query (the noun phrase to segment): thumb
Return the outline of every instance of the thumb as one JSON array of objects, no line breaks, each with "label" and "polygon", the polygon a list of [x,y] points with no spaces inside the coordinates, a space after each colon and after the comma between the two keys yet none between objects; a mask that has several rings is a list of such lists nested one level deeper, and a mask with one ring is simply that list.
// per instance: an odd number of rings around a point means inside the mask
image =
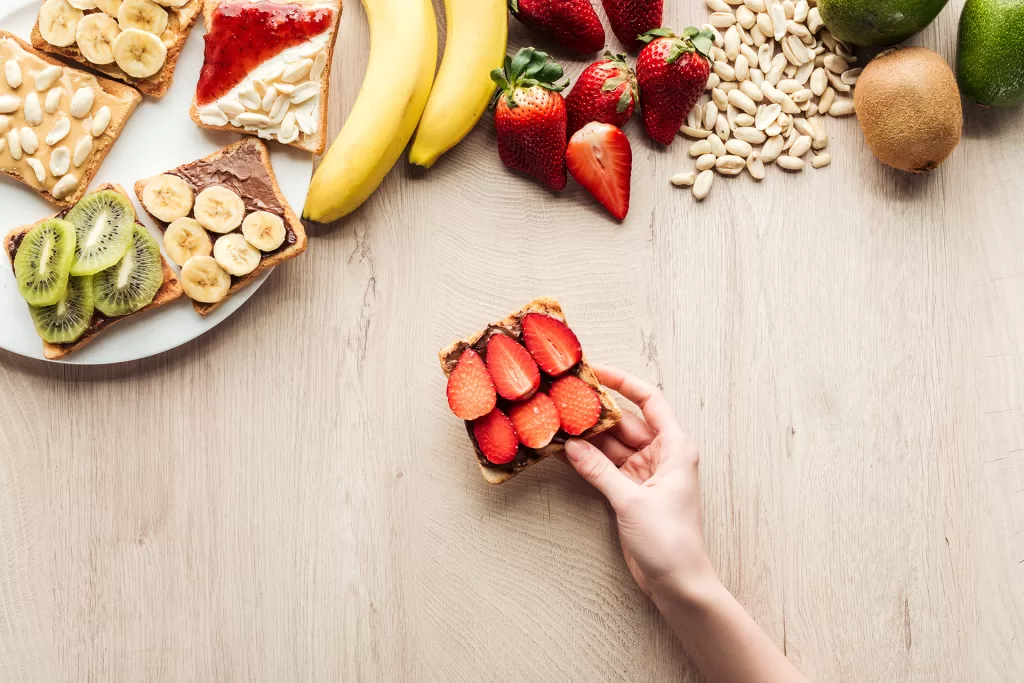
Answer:
[{"label": "thumb", "polygon": [[580,476],[596,488],[615,506],[627,496],[635,485],[610,461],[606,455],[589,442],[579,439],[569,439],[564,446],[567,459]]}]

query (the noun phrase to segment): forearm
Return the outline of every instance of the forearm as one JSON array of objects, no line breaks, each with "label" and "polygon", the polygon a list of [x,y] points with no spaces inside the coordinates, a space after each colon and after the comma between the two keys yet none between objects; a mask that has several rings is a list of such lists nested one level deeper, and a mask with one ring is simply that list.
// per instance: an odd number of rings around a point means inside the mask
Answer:
[{"label": "forearm", "polygon": [[806,679],[795,668],[717,578],[709,577],[705,580],[685,587],[675,586],[653,595],[655,603],[709,683],[805,683]]}]

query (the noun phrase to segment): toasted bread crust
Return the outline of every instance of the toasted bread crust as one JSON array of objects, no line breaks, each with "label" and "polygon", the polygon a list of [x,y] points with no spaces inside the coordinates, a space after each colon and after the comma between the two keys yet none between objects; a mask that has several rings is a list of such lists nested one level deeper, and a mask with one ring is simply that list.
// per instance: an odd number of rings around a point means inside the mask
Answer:
[{"label": "toasted bread crust", "polygon": [[[327,64],[321,77],[321,89],[319,123],[315,140],[309,143],[303,142],[301,137],[288,145],[320,156],[325,152],[327,144],[329,99],[330,93],[330,77],[343,6],[342,0],[267,0],[281,4],[303,4],[307,5],[320,4],[326,1],[336,5],[336,9],[333,29],[333,38],[329,43]],[[252,132],[229,124],[221,126],[213,126],[202,123],[194,97],[189,112],[191,119],[200,127],[212,130],[226,131],[244,135],[257,136]],[[225,0],[205,0],[204,19],[206,30],[209,32],[214,10]]]},{"label": "toasted bread crust", "polygon": [[[50,360],[59,360],[82,348],[116,324],[133,316],[165,305],[181,297],[184,293],[178,278],[170,267],[165,257],[161,254],[162,267],[164,279],[152,302],[135,313],[114,318],[105,318],[85,333],[81,338],[70,344],[53,344],[43,341],[44,357]],[[13,269],[14,261],[10,247],[13,240],[25,234],[37,225],[45,221],[60,216],[59,213],[31,224],[14,229],[4,238],[4,251],[9,257]],[[91,192],[112,190],[130,199],[124,188],[116,184],[102,184]],[[135,222],[139,223],[138,212],[133,207]]]},{"label": "toasted bread crust", "polygon": [[[268,149],[264,143],[256,138],[249,137],[232,144],[201,160],[215,162],[231,154],[244,146],[258,149],[263,164],[267,173],[277,201],[283,207],[285,214],[285,221],[296,235],[296,243],[275,253],[271,256],[262,259],[260,265],[249,274],[235,279],[226,297],[222,301],[211,304],[192,301],[195,310],[204,317],[210,314],[240,290],[257,278],[261,273],[297,256],[306,251],[307,245],[307,237],[302,222],[292,209],[282,192],[272,168]],[[168,225],[151,214],[142,200],[145,188],[156,176],[137,181],[134,186],[135,192],[144,210],[157,225],[163,233]]]},{"label": "toasted bread crust", "polygon": [[[454,367],[449,361],[450,357],[479,342],[488,332],[488,328],[500,328],[512,330],[520,330],[522,318],[528,313],[534,312],[548,315],[569,324],[560,305],[554,298],[541,297],[532,301],[500,321],[493,323],[471,336],[441,349],[438,354],[442,371],[448,378]],[[602,416],[598,423],[581,434],[578,438],[587,438],[605,431],[616,424],[621,418],[621,410],[610,393],[598,380],[584,353],[580,362],[577,376],[589,385],[598,393],[602,406]],[[485,459],[472,435],[472,430],[467,430],[478,457],[478,462],[483,478],[490,484],[502,484],[533,465],[550,456],[564,451],[564,443],[553,442],[543,448],[531,451],[538,456],[529,458],[523,465],[515,467],[511,470],[500,469],[482,464]]]},{"label": "toasted bread crust", "polygon": [[[81,179],[74,193],[64,200],[57,200],[49,193],[28,183],[16,172],[0,169],[0,174],[14,178],[34,191],[49,202],[62,208],[71,208],[88,192],[88,187],[98,172],[100,167],[121,134],[124,127],[142,98],[134,88],[94,74],[89,75],[95,75],[98,85],[109,95],[129,101],[124,112],[112,117],[107,130],[113,141],[103,150],[95,154],[89,165],[81,169]],[[86,71],[68,65],[33,47],[16,35],[0,29],[0,38],[9,38],[15,40],[22,49],[50,64],[82,72]]]},{"label": "toasted bread crust", "polygon": [[177,10],[184,10],[181,24],[175,32],[174,41],[168,46],[165,64],[157,74],[145,79],[140,79],[129,76],[114,63],[106,65],[95,65],[84,57],[76,45],[61,47],[49,44],[40,33],[38,16],[31,32],[31,43],[37,49],[61,56],[79,63],[110,78],[129,84],[141,92],[155,98],[162,98],[170,88],[178,59],[192,27],[202,11],[204,0],[192,0]]}]

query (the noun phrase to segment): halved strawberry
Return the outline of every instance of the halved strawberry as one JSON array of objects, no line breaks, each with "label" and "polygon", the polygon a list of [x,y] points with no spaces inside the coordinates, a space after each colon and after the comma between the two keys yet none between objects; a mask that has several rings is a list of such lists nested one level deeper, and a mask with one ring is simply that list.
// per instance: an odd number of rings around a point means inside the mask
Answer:
[{"label": "halved strawberry", "polygon": [[453,413],[462,420],[472,420],[487,414],[495,407],[496,401],[495,387],[484,363],[477,352],[471,348],[467,348],[461,355],[455,368],[449,378],[447,388],[448,403]]},{"label": "halved strawberry", "polygon": [[574,134],[568,144],[566,159],[569,172],[583,186],[615,217],[621,221],[625,218],[629,210],[632,161],[632,152],[628,138],[621,130],[609,124],[597,122],[590,122]]},{"label": "halved strawberry", "polygon": [[538,313],[528,313],[522,320],[523,339],[527,348],[540,368],[549,375],[556,376],[563,374],[577,364],[582,359],[582,349],[577,337],[565,323],[551,316]]},{"label": "halved strawberry", "polygon": [[538,392],[528,400],[514,405],[508,412],[520,441],[523,445],[533,449],[538,449],[548,445],[560,427],[560,417],[556,407],[551,398],[542,392]]},{"label": "halved strawberry", "polygon": [[477,419],[473,424],[473,433],[479,447],[487,459],[494,464],[506,464],[514,459],[518,450],[519,442],[513,423],[509,419],[500,409],[495,408],[487,414]]},{"label": "halved strawberry", "polygon": [[540,385],[540,374],[536,363],[529,353],[524,347],[507,335],[498,333],[491,336],[486,349],[486,364],[498,394],[507,400],[520,400],[531,396]]},{"label": "halved strawberry", "polygon": [[602,407],[599,395],[591,386],[575,376],[570,375],[557,380],[552,385],[549,390],[549,395],[553,400],[560,416],[561,428],[569,434],[575,436],[582,433],[596,424],[600,418]]}]

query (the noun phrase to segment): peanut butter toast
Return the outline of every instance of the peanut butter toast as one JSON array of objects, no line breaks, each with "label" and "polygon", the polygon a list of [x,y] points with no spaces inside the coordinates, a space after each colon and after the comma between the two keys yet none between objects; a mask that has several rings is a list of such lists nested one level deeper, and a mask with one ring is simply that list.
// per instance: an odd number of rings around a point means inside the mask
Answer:
[{"label": "peanut butter toast", "polygon": [[31,34],[31,43],[35,48],[75,61],[104,74],[110,78],[132,85],[144,94],[157,98],[163,97],[169,90],[181,51],[194,23],[202,11],[203,0],[46,0],[42,5]]},{"label": "peanut butter toast", "polygon": [[66,65],[50,56],[36,50],[13,34],[0,30],[0,62],[4,75],[0,80],[0,173],[15,178],[57,206],[69,208],[81,200],[142,97],[135,89]]}]

